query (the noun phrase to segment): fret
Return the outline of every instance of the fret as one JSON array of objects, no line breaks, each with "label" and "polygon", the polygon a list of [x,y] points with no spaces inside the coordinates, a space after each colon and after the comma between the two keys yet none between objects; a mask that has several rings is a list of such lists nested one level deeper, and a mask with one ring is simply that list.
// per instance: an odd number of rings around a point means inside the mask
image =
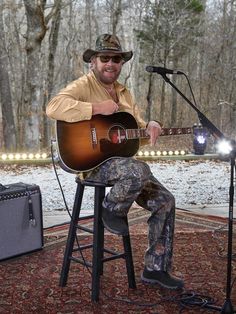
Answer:
[{"label": "fret", "polygon": [[146,129],[140,129],[141,137],[144,138],[149,138],[149,136],[146,132]]},{"label": "fret", "polygon": [[133,129],[126,129],[126,138],[129,139],[133,139],[134,138],[134,134],[133,136],[135,130]]}]

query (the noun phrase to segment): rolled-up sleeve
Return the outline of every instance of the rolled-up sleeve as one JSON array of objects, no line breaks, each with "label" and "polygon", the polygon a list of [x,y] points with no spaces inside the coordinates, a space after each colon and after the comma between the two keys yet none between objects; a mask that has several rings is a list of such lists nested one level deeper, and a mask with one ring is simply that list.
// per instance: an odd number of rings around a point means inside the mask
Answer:
[{"label": "rolled-up sleeve", "polygon": [[62,120],[68,122],[75,122],[85,120],[90,120],[92,116],[92,103],[88,102],[84,102],[79,100],[77,100],[72,97],[67,95],[60,94],[51,99],[51,100],[48,104],[46,109],[46,113],[50,118],[58,120]]},{"label": "rolled-up sleeve", "polygon": [[69,84],[63,89],[54,97],[48,103],[46,108],[46,112],[47,116],[53,119],[60,120],[68,122],[75,122],[85,120],[90,120],[92,116],[92,101],[90,96],[91,92],[91,83],[86,75],[79,79],[74,81]]}]

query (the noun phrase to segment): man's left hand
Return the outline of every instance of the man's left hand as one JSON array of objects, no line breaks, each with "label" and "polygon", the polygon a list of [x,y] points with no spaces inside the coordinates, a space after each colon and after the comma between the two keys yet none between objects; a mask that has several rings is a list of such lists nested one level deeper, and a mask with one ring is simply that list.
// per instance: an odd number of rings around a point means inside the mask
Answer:
[{"label": "man's left hand", "polygon": [[150,142],[153,147],[156,143],[158,138],[161,133],[162,129],[159,123],[155,121],[150,121],[147,126],[146,131],[147,133],[150,137]]}]

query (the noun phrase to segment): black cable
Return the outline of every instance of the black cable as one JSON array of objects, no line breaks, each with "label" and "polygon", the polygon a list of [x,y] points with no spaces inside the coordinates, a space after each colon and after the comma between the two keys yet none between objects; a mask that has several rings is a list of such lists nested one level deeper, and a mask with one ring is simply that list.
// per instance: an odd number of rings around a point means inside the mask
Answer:
[{"label": "black cable", "polygon": [[[57,181],[59,185],[60,190],[62,195],[65,206],[66,209],[70,217],[71,221],[69,223],[68,221],[69,225],[72,221],[74,225],[75,226],[77,227],[77,222],[75,221],[73,221],[72,216],[69,210],[68,206],[63,189],[58,175],[55,163],[54,157],[53,146],[53,142],[55,142],[55,140],[51,140],[51,151],[52,161],[54,172],[56,176]],[[78,248],[78,252],[79,250],[82,259],[84,263],[84,265],[87,269],[91,276],[92,274],[89,268],[86,263],[86,261],[83,255],[83,254],[79,241],[77,233],[76,232],[75,237]],[[63,223],[66,224],[68,224],[67,223]]]},{"label": "black cable", "polygon": [[[106,297],[110,300],[117,302],[121,302],[140,307],[149,308],[157,307],[157,306],[166,302],[170,302],[177,303],[180,309],[179,308],[179,313],[180,313],[185,309],[189,309],[195,307],[207,308],[208,307],[214,307],[214,303],[215,303],[214,299],[208,296],[200,294],[198,294],[193,291],[185,291],[172,297],[165,297],[161,298],[158,302],[154,302],[154,303],[134,301],[126,298],[112,297],[108,295],[101,289],[101,291],[105,297]],[[158,311],[154,313],[158,314]],[[215,306],[215,308],[219,308],[217,307]]]},{"label": "black cable", "polygon": [[180,296],[179,300],[175,300],[179,303],[180,308],[180,312],[187,308],[197,307],[206,308],[214,305],[215,302],[213,298],[210,297],[205,295],[197,294],[195,292],[191,291],[187,291],[183,293]]},{"label": "black cable", "polygon": [[56,176],[57,181],[59,185],[60,190],[62,195],[66,210],[67,210],[68,214],[72,220],[72,216],[69,210],[66,200],[62,186],[60,181],[59,178],[56,168],[54,157],[53,146],[53,142],[55,142],[55,140],[51,140],[51,153],[52,161],[54,172]]}]

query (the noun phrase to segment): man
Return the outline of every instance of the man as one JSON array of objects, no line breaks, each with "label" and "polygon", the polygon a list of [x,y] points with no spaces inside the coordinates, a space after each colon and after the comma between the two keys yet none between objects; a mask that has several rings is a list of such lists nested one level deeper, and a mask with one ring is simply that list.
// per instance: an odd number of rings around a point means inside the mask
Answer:
[{"label": "man", "polygon": [[[111,158],[88,173],[86,179],[112,184],[113,186],[103,201],[102,219],[105,227],[111,232],[121,235],[127,234],[128,226],[125,218],[134,200],[144,208],[150,211],[148,239],[148,246],[144,260],[145,266],[141,277],[144,282],[157,283],[166,288],[175,289],[183,287],[183,281],[170,275],[173,245],[175,202],[173,195],[154,178],[147,164],[132,158]],[[119,39],[115,35],[103,34],[97,38],[95,50],[87,49],[83,55],[83,60],[91,65],[91,71],[87,74],[72,82],[50,101],[47,107],[47,115],[54,119],[70,122],[89,120],[96,115],[110,115],[118,111],[130,112],[136,119],[139,127],[146,127],[146,131],[150,138],[150,143],[154,146],[161,131],[160,123],[151,120],[147,125],[142,119],[129,91],[117,81],[123,65],[133,57],[133,51],[123,52]]]}]

